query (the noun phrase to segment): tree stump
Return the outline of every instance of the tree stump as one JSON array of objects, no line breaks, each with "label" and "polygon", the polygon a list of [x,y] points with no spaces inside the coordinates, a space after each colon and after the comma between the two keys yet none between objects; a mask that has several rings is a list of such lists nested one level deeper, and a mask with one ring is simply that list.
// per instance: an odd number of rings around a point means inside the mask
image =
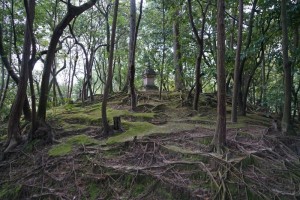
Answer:
[{"label": "tree stump", "polygon": [[122,131],[121,121],[121,117],[119,116],[115,117],[113,117],[113,129],[115,130]]}]

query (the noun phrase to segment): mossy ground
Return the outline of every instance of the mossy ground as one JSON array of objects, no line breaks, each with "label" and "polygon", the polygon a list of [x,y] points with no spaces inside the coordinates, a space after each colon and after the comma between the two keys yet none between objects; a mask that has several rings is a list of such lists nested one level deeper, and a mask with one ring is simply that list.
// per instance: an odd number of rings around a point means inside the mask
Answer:
[{"label": "mossy ground", "polygon": [[111,125],[114,116],[120,116],[124,132],[105,137],[101,135],[101,103],[82,105],[78,103],[53,108],[48,111],[48,118],[56,133],[56,138],[60,144],[41,147],[37,147],[33,144],[28,144],[29,150],[11,154],[7,161],[0,163],[0,199],[15,199],[36,197],[42,199],[179,199],[257,199],[293,199],[300,197],[297,187],[300,183],[300,170],[299,156],[291,148],[296,145],[300,138],[283,139],[279,133],[270,131],[271,119],[254,113],[238,119],[237,123],[230,123],[230,106],[227,110],[227,146],[222,155],[211,152],[211,142],[215,131],[216,115],[215,98],[213,94],[201,94],[198,113],[189,107],[183,106],[181,100],[184,94],[180,92],[168,94],[164,92],[162,100],[158,100],[158,93],[152,92],[151,94],[143,93],[139,94],[139,101],[138,112],[131,112],[127,102],[123,101],[127,95],[116,94],[110,101],[108,108],[108,117]]},{"label": "mossy ground", "polygon": [[99,141],[89,137],[90,136],[84,135],[77,135],[75,136],[69,137],[64,141],[61,144],[55,145],[49,150],[48,154],[51,156],[63,156],[69,154],[72,150],[72,149],[77,147],[78,146],[83,146],[96,145],[100,143]]}]

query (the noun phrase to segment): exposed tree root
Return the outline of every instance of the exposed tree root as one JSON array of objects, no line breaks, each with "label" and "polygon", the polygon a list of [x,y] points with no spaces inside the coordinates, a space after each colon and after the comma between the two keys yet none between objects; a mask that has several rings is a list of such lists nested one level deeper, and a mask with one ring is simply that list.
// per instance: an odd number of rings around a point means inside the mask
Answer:
[{"label": "exposed tree root", "polygon": [[276,135],[259,133],[254,130],[243,137],[238,137],[234,129],[228,133],[228,146],[223,155],[216,154],[208,151],[209,142],[214,132],[207,129],[197,129],[192,132],[185,131],[180,133],[156,135],[122,144],[103,146],[78,148],[70,155],[63,157],[49,157],[46,150],[39,152],[34,156],[30,156],[25,153],[7,161],[0,163],[0,174],[3,180],[0,184],[17,184],[22,185],[22,197],[27,198],[89,199],[93,198],[112,199],[240,199],[296,199],[300,197],[300,168],[299,155],[288,147],[299,141],[295,138],[287,138]]}]

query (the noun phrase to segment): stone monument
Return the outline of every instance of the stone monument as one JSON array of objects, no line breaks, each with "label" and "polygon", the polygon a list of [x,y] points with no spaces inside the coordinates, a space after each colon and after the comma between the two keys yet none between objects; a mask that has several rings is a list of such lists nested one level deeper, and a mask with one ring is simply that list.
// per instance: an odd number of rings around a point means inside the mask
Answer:
[{"label": "stone monument", "polygon": [[158,90],[158,88],[155,84],[155,82],[156,72],[149,66],[144,70],[143,75],[143,87],[145,91],[154,90]]}]

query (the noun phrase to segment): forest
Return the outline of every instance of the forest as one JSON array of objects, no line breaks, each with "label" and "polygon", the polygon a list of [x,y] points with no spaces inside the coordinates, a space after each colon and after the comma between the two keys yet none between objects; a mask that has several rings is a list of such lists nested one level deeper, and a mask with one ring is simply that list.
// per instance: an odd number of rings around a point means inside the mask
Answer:
[{"label": "forest", "polygon": [[133,199],[137,200],[152,199],[177,200],[202,199],[300,199],[300,193],[300,37],[300,2],[296,0],[235,0],[34,0],[0,0],[0,190],[0,199]]}]

